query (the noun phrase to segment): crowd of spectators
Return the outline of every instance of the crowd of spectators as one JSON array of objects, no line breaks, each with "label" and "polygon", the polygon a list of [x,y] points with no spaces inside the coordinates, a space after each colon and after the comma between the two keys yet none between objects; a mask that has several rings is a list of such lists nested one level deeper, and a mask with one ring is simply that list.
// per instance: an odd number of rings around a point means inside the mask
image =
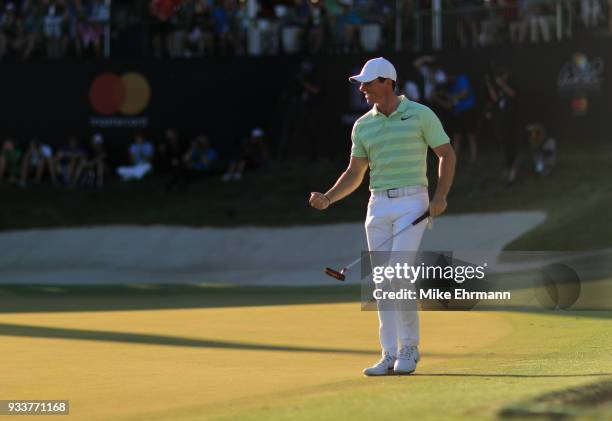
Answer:
[{"label": "crowd of spectators", "polygon": [[[500,167],[502,178],[507,185],[513,184],[521,167],[532,173],[545,176],[551,173],[555,164],[557,144],[540,122],[531,122],[525,126],[519,119],[518,107],[520,92],[510,70],[505,66],[491,61],[488,69],[484,69],[482,79],[473,79],[459,64],[444,67],[433,55],[417,57],[414,62],[414,66],[420,76],[419,80],[407,80],[403,82],[401,92],[412,100],[426,104],[436,112],[450,137],[459,161],[458,167],[460,172],[467,169],[477,174],[481,166],[479,160],[479,142],[484,141],[500,150],[503,156]],[[533,165],[526,165],[519,153],[522,145],[527,152]],[[464,142],[467,138],[469,150],[466,157]]]},{"label": "crowd of spectators", "polygon": [[490,46],[507,43],[547,42],[560,38],[570,38],[574,36],[574,32],[593,32],[600,28],[612,36],[612,25],[606,28],[609,18],[611,1],[605,2],[605,9],[602,0],[580,0],[559,2],[555,1],[529,0],[491,0],[486,2],[475,0],[451,1],[455,6],[460,8],[457,13],[450,16],[455,20],[455,27],[456,31],[451,33],[458,41],[459,46],[464,47]]},{"label": "crowd of spectators", "polygon": [[30,185],[47,183],[72,189],[81,187],[101,189],[110,176],[124,181],[137,180],[153,175],[166,177],[167,189],[173,189],[185,185],[195,180],[206,177],[216,177],[224,181],[239,181],[245,172],[265,169],[270,161],[268,142],[262,128],[254,128],[251,133],[237,142],[237,148],[228,152],[225,156],[219,154],[205,135],[197,135],[186,144],[182,142],[177,131],[170,129],[165,131],[161,140],[156,143],[148,139],[143,131],[135,131],[132,142],[126,150],[127,159],[113,159],[123,163],[112,169],[103,135],[99,133],[93,134],[90,139],[82,143],[75,137],[69,137],[65,144],[55,149],[51,146],[34,138],[22,145],[10,138],[4,139],[0,153],[0,184],[13,184],[24,188]]},{"label": "crowd of spectators", "polygon": [[[255,10],[249,10],[248,0],[154,0],[150,3],[148,20],[154,57],[191,57],[196,56],[259,53],[270,54],[281,52],[298,52],[319,53],[325,51],[358,51],[362,49],[359,33],[360,26],[365,23],[378,23],[383,29],[383,34],[391,33],[392,27],[391,11],[393,3],[389,0],[294,0],[273,2],[268,0],[259,1]],[[250,34],[256,34],[257,42],[249,38]]]},{"label": "crowd of spectators", "polygon": [[103,37],[104,29],[110,19],[110,0],[23,0],[0,2],[0,59],[7,57],[18,59],[27,59],[33,56],[52,58],[59,58],[69,55],[80,57],[84,55],[93,56],[102,56]]},{"label": "crowd of spectators", "polygon": [[97,187],[102,187],[106,168],[106,154],[103,144],[103,137],[99,134],[94,134],[85,145],[81,145],[75,137],[70,137],[65,145],[63,145],[54,152],[51,146],[35,138],[30,140],[22,149],[19,144],[10,138],[4,140],[0,156],[0,183],[15,184],[25,188],[28,184],[39,184],[45,180],[50,181],[53,185],[62,184],[68,187],[74,187],[79,183],[90,183],[94,182]]},{"label": "crowd of spectators", "polygon": [[[0,0],[0,58],[26,59],[33,56],[55,58],[67,56],[101,57],[107,50],[112,58],[115,50],[131,57],[193,57],[222,55],[296,53],[328,53],[395,49],[396,37],[405,51],[427,46],[427,40],[431,33],[431,0],[279,0],[257,0],[254,8],[248,0],[112,0]],[[497,45],[503,43],[547,42],[559,37],[568,38],[583,30],[612,33],[612,0],[573,0],[564,2],[536,0],[445,0],[443,4],[444,47],[471,47]],[[420,41],[415,36],[415,28],[421,28]],[[557,28],[558,17],[561,17],[562,26]]]}]

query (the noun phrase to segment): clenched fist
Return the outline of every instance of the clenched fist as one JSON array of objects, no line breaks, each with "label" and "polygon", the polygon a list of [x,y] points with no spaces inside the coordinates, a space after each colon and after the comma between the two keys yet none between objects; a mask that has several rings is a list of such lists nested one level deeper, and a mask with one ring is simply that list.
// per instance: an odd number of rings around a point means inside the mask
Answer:
[{"label": "clenched fist", "polygon": [[441,215],[446,209],[447,205],[447,203],[445,199],[441,197],[435,197],[434,195],[434,197],[430,203],[430,215],[433,217]]},{"label": "clenched fist", "polygon": [[309,203],[311,206],[319,210],[323,210],[327,208],[328,208],[331,203],[331,202],[323,193],[317,192],[311,192]]}]

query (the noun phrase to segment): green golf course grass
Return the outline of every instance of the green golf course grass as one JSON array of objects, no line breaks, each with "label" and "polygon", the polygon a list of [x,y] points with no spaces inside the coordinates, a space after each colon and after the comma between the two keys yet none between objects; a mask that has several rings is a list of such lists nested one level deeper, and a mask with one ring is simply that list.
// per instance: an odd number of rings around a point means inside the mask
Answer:
[{"label": "green golf course grass", "polygon": [[[378,358],[377,312],[361,311],[357,287],[281,288],[206,287],[194,286],[0,286],[0,349],[2,353],[2,381],[0,387],[3,399],[70,399],[71,419],[96,420],[196,420],[207,419],[274,420],[352,419],[497,420],[511,408],[531,408],[540,396],[612,380],[612,339],[610,333],[612,312],[547,311],[515,312],[481,311],[461,312],[421,311],[422,359],[415,375],[363,378],[360,371]],[[605,403],[573,406],[554,405],[561,413],[574,413],[599,419],[612,418],[612,408]]]}]

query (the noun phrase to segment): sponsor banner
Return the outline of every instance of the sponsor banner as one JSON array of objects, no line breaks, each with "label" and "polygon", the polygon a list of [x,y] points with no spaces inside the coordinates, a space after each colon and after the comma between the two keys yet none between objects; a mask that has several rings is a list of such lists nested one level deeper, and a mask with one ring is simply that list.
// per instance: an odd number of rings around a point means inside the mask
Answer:
[{"label": "sponsor banner", "polygon": [[[102,130],[108,144],[118,142],[123,148],[136,128],[158,133],[167,128],[178,128],[188,136],[204,133],[222,148],[256,127],[264,127],[274,142],[285,142],[288,150],[303,151],[303,142],[320,141],[322,154],[344,159],[350,145],[350,133],[353,122],[370,108],[356,86],[349,84],[348,77],[356,73],[370,56],[354,55],[309,57],[313,84],[319,88],[319,99],[308,106],[296,89],[303,58],[296,56],[270,57],[235,57],[224,61],[218,58],[171,61],[130,61],[10,63],[3,64],[3,77],[0,82],[5,119],[3,126],[4,133],[20,139],[36,136],[53,145],[63,144],[69,135],[89,137],[93,131]],[[586,138],[609,138],[608,110],[612,107],[611,61],[612,53],[607,38],[583,41],[436,52],[438,62],[449,71],[467,73],[476,92],[479,115],[482,119],[485,94],[484,76],[495,62],[508,68],[518,89],[518,124],[522,127],[528,123],[541,122],[557,138],[567,137],[571,141],[582,141]],[[423,78],[413,65],[416,54],[409,53],[384,55],[395,64],[398,74],[398,92],[423,90]]]}]

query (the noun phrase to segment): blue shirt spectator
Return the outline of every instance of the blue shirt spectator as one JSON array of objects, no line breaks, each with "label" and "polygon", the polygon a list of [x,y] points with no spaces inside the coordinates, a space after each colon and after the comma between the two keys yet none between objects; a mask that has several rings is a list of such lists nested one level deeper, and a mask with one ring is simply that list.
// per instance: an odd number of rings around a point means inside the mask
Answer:
[{"label": "blue shirt spectator", "polygon": [[213,19],[215,23],[215,33],[220,35],[225,33],[230,30],[230,16],[227,10],[220,4],[219,4],[214,7],[212,14]]},{"label": "blue shirt spectator", "polygon": [[347,10],[342,14],[338,17],[339,22],[344,24],[351,25],[359,25],[362,23],[362,19],[358,12],[353,8],[351,7],[352,8],[347,8]]},{"label": "blue shirt spectator", "polygon": [[130,146],[129,151],[133,166],[149,162],[152,160],[154,152],[154,148],[152,144],[144,139],[144,137],[141,133],[137,133],[135,137],[135,141]]},{"label": "blue shirt spectator", "polygon": [[457,114],[465,111],[474,107],[475,103],[475,95],[470,83],[468,76],[465,74],[459,74],[452,83],[449,88],[449,92],[451,96],[456,98],[454,105],[454,109]]},{"label": "blue shirt spectator", "polygon": [[208,139],[205,136],[201,135],[193,140],[189,149],[183,158],[187,169],[199,172],[205,172],[213,170],[216,164],[217,158],[217,153],[215,149],[210,146]]}]

